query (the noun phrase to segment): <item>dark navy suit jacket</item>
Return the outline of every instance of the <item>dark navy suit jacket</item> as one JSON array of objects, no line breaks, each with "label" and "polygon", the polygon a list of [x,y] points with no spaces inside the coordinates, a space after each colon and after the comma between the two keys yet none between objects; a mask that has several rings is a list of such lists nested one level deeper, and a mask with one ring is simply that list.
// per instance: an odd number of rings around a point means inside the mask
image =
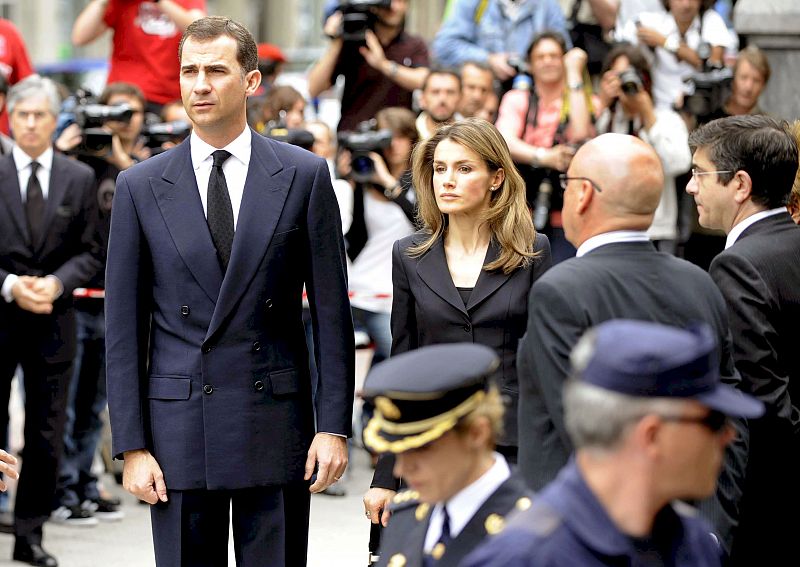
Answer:
[{"label": "dark navy suit jacket", "polygon": [[[252,151],[228,269],[223,276],[203,211],[190,156],[190,140],[119,175],[114,199],[106,279],[108,393],[115,455],[142,447],[154,452],[170,489],[230,489],[287,483],[303,478],[305,460],[316,426],[318,431],[350,435],[353,390],[354,346],[339,214],[326,162],[301,149],[252,134]],[[303,284],[307,290],[313,322],[319,382],[313,407],[307,350],[301,316]]]}]

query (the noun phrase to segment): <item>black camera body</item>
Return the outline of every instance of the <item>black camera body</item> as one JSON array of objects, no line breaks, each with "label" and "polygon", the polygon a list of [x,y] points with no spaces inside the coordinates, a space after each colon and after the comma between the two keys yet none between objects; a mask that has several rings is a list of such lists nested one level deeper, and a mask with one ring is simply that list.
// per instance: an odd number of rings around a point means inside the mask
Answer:
[{"label": "black camera body", "polygon": [[338,142],[341,148],[351,151],[352,156],[351,161],[352,176],[353,180],[359,183],[369,182],[375,171],[375,164],[368,154],[377,151],[387,148],[391,145],[392,137],[392,131],[388,129],[377,130],[374,119],[360,123],[355,131],[346,131],[338,133]]},{"label": "black camera body", "polygon": [[192,127],[190,123],[180,120],[170,122],[145,125],[141,133],[145,140],[146,146],[153,149],[160,149],[164,143],[170,142],[177,144],[184,140],[192,132]]},{"label": "black camera body", "polygon": [[109,151],[112,143],[112,134],[101,127],[109,121],[129,122],[135,112],[129,104],[123,104],[111,106],[97,103],[95,98],[89,91],[78,90],[75,94],[64,101],[58,120],[58,133],[74,122],[82,129],[82,142],[69,153],[80,155],[97,155]]},{"label": "black camera body", "polygon": [[391,0],[341,0],[338,9],[343,14],[341,37],[345,43],[350,43],[363,44],[366,40],[366,31],[373,29],[375,21],[375,15],[371,12],[372,8],[391,8]]},{"label": "black camera body", "polygon": [[642,78],[635,68],[630,67],[620,72],[618,75],[621,85],[621,89],[623,93],[628,96],[632,96],[635,95],[643,89],[643,83]]},{"label": "black camera body", "polygon": [[685,82],[690,89],[684,98],[683,110],[696,117],[708,116],[722,108],[732,92],[733,71],[728,68],[710,68],[706,67],[703,71],[692,75]]},{"label": "black camera body", "polygon": [[308,130],[293,128],[287,128],[282,121],[270,121],[265,128],[263,135],[268,138],[300,147],[310,152],[315,140],[312,133]]}]

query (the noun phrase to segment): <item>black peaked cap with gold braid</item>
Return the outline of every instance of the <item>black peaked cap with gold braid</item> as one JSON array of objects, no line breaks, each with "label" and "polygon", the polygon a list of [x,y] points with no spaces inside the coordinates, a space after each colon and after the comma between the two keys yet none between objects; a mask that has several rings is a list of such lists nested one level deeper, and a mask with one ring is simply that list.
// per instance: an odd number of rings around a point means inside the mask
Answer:
[{"label": "black peaked cap with gold braid", "polygon": [[364,441],[369,448],[378,453],[398,453],[421,447],[437,439],[455,426],[458,420],[476,408],[485,397],[489,384],[489,378],[499,365],[499,360],[492,348],[472,343],[453,343],[428,346],[395,356],[375,366],[368,375],[364,388],[364,397],[375,405],[375,412],[364,431]]}]

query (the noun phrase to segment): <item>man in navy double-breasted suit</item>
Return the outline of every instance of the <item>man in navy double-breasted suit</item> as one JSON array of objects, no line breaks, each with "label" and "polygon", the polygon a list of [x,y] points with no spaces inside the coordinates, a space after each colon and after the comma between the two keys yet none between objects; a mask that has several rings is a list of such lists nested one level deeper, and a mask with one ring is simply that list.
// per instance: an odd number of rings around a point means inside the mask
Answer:
[{"label": "man in navy double-breasted suit", "polygon": [[[260,84],[255,41],[244,27],[226,18],[212,17],[196,21],[186,31],[180,48],[182,99],[195,128],[190,138],[176,148],[125,171],[118,178],[113,207],[106,282],[108,391],[115,455],[125,457],[124,484],[135,495],[151,504],[157,565],[226,565],[230,509],[238,565],[305,565],[310,480],[316,465],[319,472],[310,492],[321,491],[342,475],[347,463],[346,438],[351,430],[354,352],[339,215],[326,163],[306,151],[261,137],[246,127],[245,102]],[[301,308],[304,283],[312,311],[319,382],[313,404]]]}]

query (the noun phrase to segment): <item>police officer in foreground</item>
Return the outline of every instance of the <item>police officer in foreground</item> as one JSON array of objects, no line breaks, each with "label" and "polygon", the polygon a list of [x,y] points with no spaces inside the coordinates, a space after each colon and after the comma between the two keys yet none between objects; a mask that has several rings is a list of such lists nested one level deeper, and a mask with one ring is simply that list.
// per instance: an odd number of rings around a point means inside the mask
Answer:
[{"label": "police officer in foreground", "polygon": [[501,531],[507,514],[515,509],[524,510],[531,506],[530,494],[510,470],[504,458],[493,450],[502,424],[503,407],[498,389],[487,380],[500,362],[492,349],[475,344],[458,343],[428,346],[398,355],[374,367],[366,381],[364,393],[377,409],[364,431],[364,442],[376,453],[396,453],[395,476],[403,478],[411,490],[398,493],[390,507],[391,519],[382,537],[379,565],[390,567],[454,567],[488,535]]},{"label": "police officer in foreground", "polygon": [[489,540],[462,564],[469,567],[592,566],[607,565],[707,567],[720,565],[720,549],[710,527],[688,506],[677,499],[702,499],[714,491],[726,446],[735,433],[727,422],[727,415],[754,419],[764,412],[762,403],[720,383],[714,336],[707,326],[684,330],[644,321],[610,320],[587,332],[571,353],[573,376],[565,386],[564,403],[567,429],[577,452],[554,481],[540,492],[531,508],[515,517],[501,535]]}]

